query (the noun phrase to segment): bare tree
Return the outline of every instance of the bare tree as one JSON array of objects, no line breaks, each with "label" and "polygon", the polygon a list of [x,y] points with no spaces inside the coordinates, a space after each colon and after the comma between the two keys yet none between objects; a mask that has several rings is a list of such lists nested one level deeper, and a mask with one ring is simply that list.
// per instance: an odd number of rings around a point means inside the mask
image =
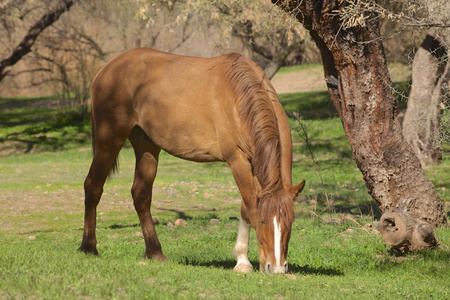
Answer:
[{"label": "bare tree", "polygon": [[[328,0],[319,1],[307,0],[271,0],[276,4],[297,18],[308,30],[321,52],[324,70],[324,75],[332,101],[340,117],[358,167],[362,173],[369,192],[383,214],[394,212],[401,206],[409,213],[406,217],[419,219],[435,226],[447,224],[447,217],[441,200],[423,170],[418,159],[403,137],[400,123],[398,119],[395,95],[390,87],[391,82],[387,67],[379,30],[378,15],[372,12],[365,12],[359,15],[363,24],[357,23],[351,26],[345,24],[339,13],[352,2]],[[391,231],[396,231],[400,234],[401,229],[395,219],[389,218],[380,223]],[[406,248],[404,244],[415,244],[410,235],[404,235],[406,239],[401,242],[400,248],[419,249],[419,244]],[[437,239],[423,236],[422,240],[430,241],[427,245],[432,248],[437,245]],[[404,226],[404,230],[412,231],[414,229]]]},{"label": "bare tree", "polygon": [[49,70],[41,76],[52,88],[60,100],[60,107],[62,112],[71,111],[76,111],[83,115],[88,113],[88,101],[90,98],[90,89],[91,81],[97,70],[99,62],[104,61],[106,54],[95,38],[88,34],[82,24],[77,24],[74,20],[77,16],[73,16],[54,26],[45,34],[41,37],[39,42],[32,54],[34,63],[42,69]]},{"label": "bare tree", "polygon": [[0,82],[7,75],[10,70],[10,68],[18,62],[24,56],[31,51],[31,49],[37,38],[46,28],[56,22],[63,13],[69,10],[72,5],[75,4],[76,0],[59,0],[56,6],[46,12],[28,31],[26,35],[19,44],[15,48],[9,56],[1,61],[0,62]]}]

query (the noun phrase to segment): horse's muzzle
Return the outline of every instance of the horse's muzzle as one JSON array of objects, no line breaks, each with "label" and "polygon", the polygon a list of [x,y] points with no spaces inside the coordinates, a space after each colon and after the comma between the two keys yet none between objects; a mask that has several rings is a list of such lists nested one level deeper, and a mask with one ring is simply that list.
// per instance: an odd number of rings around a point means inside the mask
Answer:
[{"label": "horse's muzzle", "polygon": [[279,265],[274,267],[272,264],[268,263],[266,264],[265,268],[265,272],[268,274],[283,274],[288,272],[288,264],[286,261],[283,266],[281,266]]}]

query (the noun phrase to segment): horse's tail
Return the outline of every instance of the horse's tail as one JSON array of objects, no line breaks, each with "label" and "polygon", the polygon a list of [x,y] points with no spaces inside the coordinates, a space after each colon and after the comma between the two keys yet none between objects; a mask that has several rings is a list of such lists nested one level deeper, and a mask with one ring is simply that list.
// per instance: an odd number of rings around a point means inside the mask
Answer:
[{"label": "horse's tail", "polygon": [[[91,130],[92,150],[92,154],[95,155],[95,136],[96,128],[95,121],[93,115],[94,114],[93,109],[92,102],[91,104],[90,120],[91,122]],[[108,180],[114,173],[118,172],[119,168],[119,156],[117,156],[114,161],[112,165],[108,175]],[[91,103],[93,98],[91,95]]]}]

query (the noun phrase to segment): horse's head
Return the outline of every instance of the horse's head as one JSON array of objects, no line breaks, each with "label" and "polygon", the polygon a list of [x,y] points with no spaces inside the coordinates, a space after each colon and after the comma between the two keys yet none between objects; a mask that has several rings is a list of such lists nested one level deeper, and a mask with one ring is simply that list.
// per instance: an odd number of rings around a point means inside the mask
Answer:
[{"label": "horse's head", "polygon": [[299,184],[288,188],[282,188],[277,191],[265,195],[261,195],[258,205],[258,226],[256,229],[259,251],[260,270],[270,274],[275,273],[286,273],[288,269],[287,258],[288,248],[291,232],[291,228],[294,218],[294,205],[293,201],[300,193],[303,189],[305,185],[305,180]]}]

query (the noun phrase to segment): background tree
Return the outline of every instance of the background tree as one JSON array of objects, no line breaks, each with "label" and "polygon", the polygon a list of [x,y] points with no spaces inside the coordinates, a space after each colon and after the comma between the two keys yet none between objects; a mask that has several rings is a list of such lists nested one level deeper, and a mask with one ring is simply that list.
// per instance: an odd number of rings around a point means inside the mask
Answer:
[{"label": "background tree", "polygon": [[[390,87],[391,82],[386,63],[383,46],[380,37],[378,14],[371,11],[361,13],[353,16],[355,23],[346,22],[340,13],[347,7],[358,2],[326,0],[322,1],[302,0],[273,0],[273,2],[297,18],[310,32],[322,55],[325,79],[333,103],[341,119],[356,162],[362,173],[370,194],[383,214],[393,212],[400,207],[409,214],[403,216],[424,221],[435,226],[446,224],[447,219],[443,204],[432,184],[424,173],[419,161],[403,137],[400,123],[398,119],[395,95]],[[384,218],[380,225],[405,237],[397,246],[404,249],[416,249],[421,247],[411,238],[412,234],[404,234],[405,230],[412,231],[412,228],[405,226],[401,227],[396,218]],[[432,238],[427,238],[429,247],[436,246],[437,242],[431,232]]]},{"label": "background tree", "polygon": [[[445,136],[445,120],[442,120],[444,110],[448,109],[450,96],[450,62],[449,58],[450,52],[450,28],[446,27],[438,28],[434,27],[428,30],[427,34],[420,47],[415,54],[412,67],[412,83],[403,125],[403,132],[406,140],[410,144],[423,166],[438,162],[442,159],[441,152],[441,145],[444,140],[449,138]],[[441,0],[439,1],[421,1],[426,19],[431,20],[438,24],[450,24],[450,2]]]},{"label": "background tree", "polygon": [[[213,56],[228,52],[239,52],[258,62],[271,76],[293,56],[298,56],[302,53],[304,30],[300,24],[286,16],[280,18],[278,13],[270,12],[271,4],[268,0],[252,1],[245,6],[246,1],[219,1],[212,2],[203,0],[189,1],[138,0],[131,1],[119,0],[101,0],[95,1],[77,0],[77,4],[56,23],[51,26],[36,39],[31,52],[9,72],[6,81],[1,82],[0,94],[4,96],[48,94],[56,94],[61,101],[61,108],[80,108],[81,113],[86,111],[89,94],[89,83],[99,66],[120,53],[136,47],[146,46],[174,53],[205,57]],[[53,0],[40,1],[32,0],[20,0],[1,5],[0,25],[7,29],[7,35],[0,36],[0,44],[6,45],[0,49],[0,56],[6,56],[9,50],[8,45],[19,43],[16,38],[27,32],[37,17],[57,2]],[[286,22],[291,23],[286,31]],[[280,47],[278,40],[284,40]]]},{"label": "background tree", "polygon": [[[305,32],[301,24],[284,14],[280,14],[279,8],[274,7],[269,0],[252,1],[242,0],[229,1],[225,0],[214,1],[200,0],[189,1],[183,0],[175,1],[135,0],[140,6],[139,16],[142,20],[146,20],[151,26],[162,23],[176,30],[181,24],[190,23],[190,29],[196,32],[200,30],[205,31],[211,37],[216,37],[216,45],[225,50],[230,48],[230,43],[239,38],[250,51],[246,54],[261,66],[271,79],[281,66],[286,64],[289,56],[298,55],[303,52]],[[174,17],[170,18],[173,22],[160,20],[160,14],[163,9],[170,12]]]},{"label": "background tree", "polygon": [[[69,9],[77,0],[59,0],[55,5],[48,8],[48,9],[34,25],[30,27],[26,35],[14,49],[8,57],[0,61],[0,81],[7,75],[11,67],[17,63],[22,57],[31,51],[31,49],[37,38],[45,29],[59,19],[60,16]],[[9,11],[20,6],[24,1],[15,2],[9,1],[4,3],[0,7],[0,15],[5,15]],[[10,28],[6,22],[3,22],[4,27],[9,34],[11,28]],[[25,10],[23,15],[18,18],[22,18],[30,11]]]}]

